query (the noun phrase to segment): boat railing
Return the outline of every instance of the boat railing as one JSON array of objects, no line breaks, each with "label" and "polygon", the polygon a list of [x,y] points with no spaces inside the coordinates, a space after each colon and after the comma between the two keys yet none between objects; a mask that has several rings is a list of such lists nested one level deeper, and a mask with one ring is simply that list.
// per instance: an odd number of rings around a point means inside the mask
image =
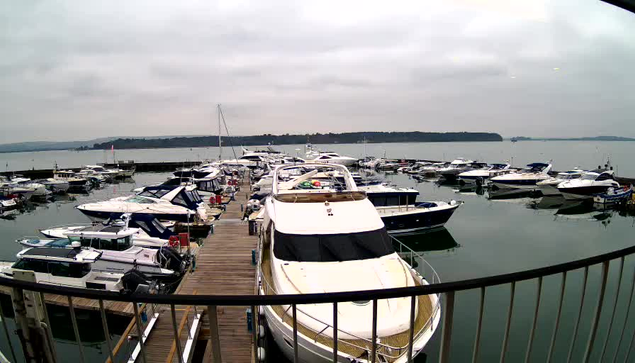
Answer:
[{"label": "boat railing", "polygon": [[[296,314],[301,313],[325,327],[317,333],[314,338],[306,337],[317,343],[319,338],[323,336],[328,339],[333,339],[324,334],[330,329],[332,335],[335,330],[339,333],[335,336],[342,334],[346,334],[354,339],[337,339],[339,344],[343,344],[353,348],[368,352],[373,343],[371,339],[361,337],[343,329],[334,327],[333,325],[311,315],[300,308],[296,308]],[[407,352],[408,345],[402,346],[393,346],[379,342],[377,342],[377,355],[390,359],[397,359]],[[438,298],[432,313],[427,321],[417,332],[414,336],[414,340],[421,336],[432,323],[432,319],[440,312],[440,299]],[[260,269],[260,282],[265,282],[261,285],[264,295],[277,295],[277,292],[273,286],[271,286],[264,273]],[[283,313],[286,317],[293,318],[290,312],[292,305],[285,305]],[[357,340],[366,343],[365,345],[354,344],[351,340]],[[393,352],[397,352],[397,354],[389,354]],[[279,318],[283,319],[284,315]]]}]

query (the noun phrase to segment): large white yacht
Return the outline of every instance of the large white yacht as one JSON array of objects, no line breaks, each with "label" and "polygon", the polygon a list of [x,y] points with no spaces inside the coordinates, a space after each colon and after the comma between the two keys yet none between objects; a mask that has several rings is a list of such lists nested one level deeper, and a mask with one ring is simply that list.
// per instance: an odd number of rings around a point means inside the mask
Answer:
[{"label": "large white yacht", "polygon": [[203,220],[206,220],[206,211],[198,194],[192,187],[178,186],[161,186],[147,187],[144,191],[137,195],[114,198],[109,200],[100,202],[83,204],[75,207],[92,219],[99,220],[111,218],[113,214],[134,213],[139,213],[152,214],[158,219],[163,220],[188,221],[197,217]]},{"label": "large white yacht", "polygon": [[611,189],[618,189],[622,186],[614,179],[613,171],[609,171],[597,172],[587,172],[580,178],[566,181],[558,185],[557,187],[559,191],[563,195],[565,199],[571,200],[586,199],[593,199],[594,195],[604,193]]},{"label": "large white yacht", "polygon": [[[343,166],[321,164],[298,178],[286,181],[280,175],[291,167],[279,167],[273,174],[273,194],[265,201],[265,209],[259,244],[259,293],[264,294],[301,294],[384,289],[429,284],[396,253],[382,221],[374,207],[363,192],[359,191],[349,171]],[[378,347],[376,360],[371,358],[372,318],[373,303],[369,300],[339,303],[337,311],[338,321],[338,362],[405,362],[407,358],[411,299],[406,297],[377,301],[377,327]],[[305,304],[297,307],[299,362],[331,362],[333,352],[333,308],[331,304]],[[419,296],[416,302],[413,354],[418,355],[436,331],[440,316],[439,296]],[[293,326],[289,306],[265,306],[265,315],[274,340],[288,358],[293,359]],[[337,179],[336,174],[344,176]]]},{"label": "large white yacht", "polygon": [[541,181],[549,178],[549,174],[548,174],[552,167],[551,163],[532,163],[527,165],[527,167],[519,172],[506,174],[494,177],[490,180],[493,184],[500,188],[522,189],[529,190],[537,190],[537,183]]}]

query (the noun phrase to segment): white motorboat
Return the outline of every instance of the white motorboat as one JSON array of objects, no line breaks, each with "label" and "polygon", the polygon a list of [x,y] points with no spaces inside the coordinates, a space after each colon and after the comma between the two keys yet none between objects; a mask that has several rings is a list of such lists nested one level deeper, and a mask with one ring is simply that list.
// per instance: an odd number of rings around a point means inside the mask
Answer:
[{"label": "white motorboat", "polygon": [[52,178],[47,178],[49,179],[44,179],[38,180],[38,183],[43,184],[51,193],[56,194],[63,194],[68,191],[70,187],[69,182],[65,180]]},{"label": "white motorboat", "polygon": [[[395,252],[385,227],[375,208],[363,192],[359,191],[347,169],[342,166],[320,164],[318,168],[290,181],[285,181],[278,176],[286,167],[279,168],[274,172],[273,193],[266,201],[259,245],[259,294],[304,294],[394,288],[429,284]],[[410,298],[395,298],[377,301],[377,357],[369,357],[373,332],[372,321],[373,303],[369,300],[350,302],[341,302],[337,305],[338,325],[338,362],[405,362],[407,358],[407,342],[410,335]],[[333,308],[331,304],[304,304],[297,307],[299,362],[331,362],[333,354]],[[416,301],[413,357],[422,351],[439,325],[440,311],[438,295],[419,296]],[[293,326],[288,306],[264,306],[264,314],[274,340],[288,359],[293,359]],[[336,172],[343,175],[343,180],[333,177]]]},{"label": "white motorboat", "polygon": [[95,228],[94,230],[86,229],[67,232],[65,238],[51,239],[25,238],[16,241],[26,248],[72,248],[74,243],[79,242],[79,247],[101,252],[101,257],[93,263],[92,270],[122,274],[135,268],[149,277],[165,279],[172,279],[181,275],[185,268],[186,262],[178,253],[168,247],[150,249],[133,245],[132,238],[139,231],[135,228],[118,229],[108,228]]},{"label": "white motorboat", "polygon": [[485,185],[486,182],[493,177],[505,174],[511,172],[510,168],[510,164],[504,163],[496,163],[491,165],[487,168],[485,168],[462,172],[463,173],[458,174],[457,178],[460,183],[468,184],[472,184]]},{"label": "white motorboat", "polygon": [[33,192],[29,194],[31,199],[37,199],[42,200],[47,198],[51,194],[44,185],[40,183],[35,182],[28,178],[25,178],[20,176],[16,176],[9,181],[13,187],[14,191],[19,189],[24,190],[29,190]]},{"label": "white motorboat", "polygon": [[306,161],[311,163],[330,164],[337,164],[347,166],[353,166],[358,163],[358,159],[352,157],[344,156],[334,152],[321,152],[316,155],[316,158]]},{"label": "white motorboat", "polygon": [[101,220],[111,218],[113,214],[134,213],[139,213],[152,214],[158,219],[162,220],[185,221],[190,221],[196,218],[203,220],[207,219],[206,211],[204,207],[203,202],[197,192],[190,187],[178,186],[174,188],[162,185],[153,187],[147,187],[144,191],[137,195],[114,198],[109,200],[100,202],[83,204],[75,207],[89,217],[96,220]]},{"label": "white motorboat", "polygon": [[97,222],[86,224],[75,224],[60,226],[55,226],[40,230],[41,234],[48,238],[56,239],[69,237],[84,233],[106,232],[116,234],[131,229],[136,232],[132,235],[132,244],[135,246],[149,248],[159,248],[168,246],[169,238],[176,235],[152,215],[140,213],[131,214],[127,213],[107,220],[103,223]]},{"label": "white motorboat", "polygon": [[24,279],[26,275],[33,274],[35,282],[50,285],[92,289],[121,292],[125,290],[135,291],[140,284],[150,284],[144,275],[135,271],[126,274],[105,272],[93,270],[93,266],[102,256],[101,252],[93,250],[87,250],[79,248],[79,243],[75,242],[74,248],[30,248],[23,250],[17,254],[17,259],[14,263],[6,262],[0,264],[0,276],[7,278]]},{"label": "white motorboat", "polygon": [[99,165],[85,165],[81,172],[83,171],[86,172],[91,171],[90,174],[93,175],[101,175],[106,181],[110,181],[117,178],[121,176],[121,169],[108,169],[103,166]]},{"label": "white motorboat", "polygon": [[538,188],[544,196],[562,196],[558,189],[558,185],[566,181],[574,179],[579,179],[586,171],[578,169],[574,169],[564,172],[558,173],[555,177],[551,177],[541,181],[537,183]]},{"label": "white motorboat", "polygon": [[610,189],[618,189],[622,187],[620,185],[614,178],[612,169],[607,171],[599,172],[586,172],[581,178],[570,180],[563,182],[557,186],[558,189],[566,200],[593,199],[594,195],[606,193]]},{"label": "white motorboat", "polygon": [[86,178],[77,176],[77,173],[71,170],[54,170],[54,179],[64,181],[68,183],[69,187],[68,191],[75,192],[85,192],[89,191],[92,187],[92,185]]},{"label": "white motorboat", "polygon": [[531,163],[533,164],[528,164],[526,168],[518,172],[501,175],[491,178],[492,183],[499,188],[532,190],[536,190],[538,188],[537,183],[549,178],[549,174],[548,174],[552,167],[552,165],[548,163]]},{"label": "white motorboat", "polygon": [[475,163],[474,161],[461,158],[459,158],[452,161],[449,166],[437,170],[437,175],[444,179],[446,181],[451,182],[456,181],[458,174],[467,171],[484,167],[487,164],[479,163]]}]

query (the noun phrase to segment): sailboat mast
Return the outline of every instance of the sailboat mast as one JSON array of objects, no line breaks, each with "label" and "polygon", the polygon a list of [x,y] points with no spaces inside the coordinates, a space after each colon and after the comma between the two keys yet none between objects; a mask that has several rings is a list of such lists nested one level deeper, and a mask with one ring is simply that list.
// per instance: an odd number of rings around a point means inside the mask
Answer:
[{"label": "sailboat mast", "polygon": [[220,162],[222,159],[222,149],[221,130],[221,115],[220,104],[217,105],[218,117],[218,142],[219,152],[218,161]]}]

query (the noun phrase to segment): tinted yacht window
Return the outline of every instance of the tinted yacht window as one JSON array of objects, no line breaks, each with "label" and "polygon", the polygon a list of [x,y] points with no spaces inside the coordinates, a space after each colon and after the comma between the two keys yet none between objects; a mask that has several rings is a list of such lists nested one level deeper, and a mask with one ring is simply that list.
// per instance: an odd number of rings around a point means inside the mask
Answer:
[{"label": "tinted yacht window", "polygon": [[287,261],[312,262],[328,262],[361,260],[381,257],[393,253],[394,249],[385,228],[367,232],[344,234],[310,235],[286,234],[275,230],[274,239],[274,255],[279,259]]}]

